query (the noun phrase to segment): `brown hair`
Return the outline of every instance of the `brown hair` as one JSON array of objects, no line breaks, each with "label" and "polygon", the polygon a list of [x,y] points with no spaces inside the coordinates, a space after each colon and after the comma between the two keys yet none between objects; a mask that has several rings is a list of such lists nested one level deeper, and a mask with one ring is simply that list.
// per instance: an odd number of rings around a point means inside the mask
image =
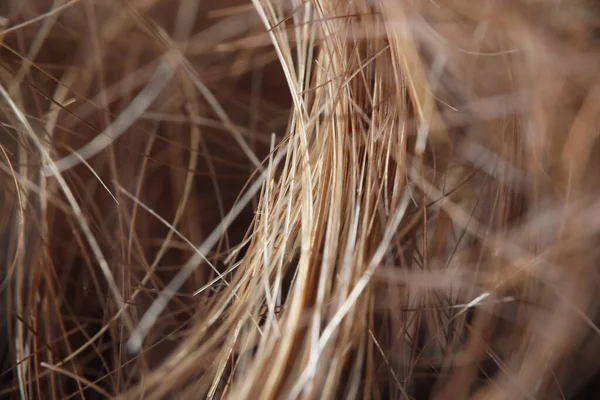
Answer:
[{"label": "brown hair", "polygon": [[263,0],[243,1],[152,0],[11,0],[0,3],[0,107],[2,274],[2,395],[27,399],[61,398],[186,399],[210,398],[513,399],[592,398],[598,371],[598,236],[600,213],[595,179],[600,176],[599,148],[598,13],[594,1],[458,0]]}]

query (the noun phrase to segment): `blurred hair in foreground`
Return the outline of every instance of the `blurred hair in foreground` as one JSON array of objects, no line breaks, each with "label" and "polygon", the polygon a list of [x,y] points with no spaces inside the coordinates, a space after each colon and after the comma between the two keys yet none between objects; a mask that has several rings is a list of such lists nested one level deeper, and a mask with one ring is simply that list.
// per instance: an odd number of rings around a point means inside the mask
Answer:
[{"label": "blurred hair in foreground", "polygon": [[600,397],[600,321],[598,291],[600,287],[600,76],[600,11],[593,1],[515,0],[207,0],[8,0],[0,3],[0,233],[1,398],[33,399],[436,399],[588,399]]}]

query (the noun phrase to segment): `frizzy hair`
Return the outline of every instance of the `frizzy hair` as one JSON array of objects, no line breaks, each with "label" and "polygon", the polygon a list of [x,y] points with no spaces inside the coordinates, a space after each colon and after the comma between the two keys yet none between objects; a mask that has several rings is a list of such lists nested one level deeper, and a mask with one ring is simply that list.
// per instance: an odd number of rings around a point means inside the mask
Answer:
[{"label": "frizzy hair", "polygon": [[600,10],[593,1],[523,0],[254,0],[250,1],[146,0],[10,0],[0,3],[0,195],[2,358],[0,397],[30,399],[318,399],[586,399],[598,396],[599,312],[599,176],[600,82],[598,78]]}]

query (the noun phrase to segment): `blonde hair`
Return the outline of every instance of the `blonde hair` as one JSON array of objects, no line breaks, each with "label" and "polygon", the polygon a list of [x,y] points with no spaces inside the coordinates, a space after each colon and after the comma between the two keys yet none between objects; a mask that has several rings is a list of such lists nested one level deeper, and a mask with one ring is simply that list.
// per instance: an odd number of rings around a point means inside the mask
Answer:
[{"label": "blonde hair", "polygon": [[0,4],[0,143],[2,151],[2,288],[6,353],[2,394],[27,399],[55,398],[190,399],[336,399],[520,399],[585,398],[598,372],[598,249],[599,107],[597,12],[592,1],[261,0],[243,1],[131,0],[96,2],[89,0],[13,0]]}]

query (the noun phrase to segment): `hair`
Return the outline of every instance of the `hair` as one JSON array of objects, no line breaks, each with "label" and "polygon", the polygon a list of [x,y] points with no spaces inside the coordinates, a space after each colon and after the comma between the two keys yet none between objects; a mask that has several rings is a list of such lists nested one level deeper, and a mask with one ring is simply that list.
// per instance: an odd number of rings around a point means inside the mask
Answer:
[{"label": "hair", "polygon": [[205,0],[9,0],[0,2],[0,119],[1,345],[0,397],[30,399],[447,399],[588,399],[600,395],[599,261],[600,199],[600,79],[598,75],[600,10],[594,1],[524,0]]}]

